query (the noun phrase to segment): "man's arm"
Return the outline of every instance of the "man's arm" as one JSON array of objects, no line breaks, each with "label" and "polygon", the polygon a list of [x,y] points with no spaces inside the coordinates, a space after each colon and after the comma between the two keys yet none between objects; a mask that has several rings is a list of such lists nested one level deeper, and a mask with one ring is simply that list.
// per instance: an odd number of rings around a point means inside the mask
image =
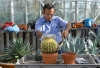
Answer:
[{"label": "man's arm", "polygon": [[35,25],[35,35],[40,38],[42,35],[42,27],[41,22],[37,21]]},{"label": "man's arm", "polygon": [[69,32],[69,31],[71,28],[71,23],[69,21],[67,25],[66,23],[66,27],[62,34],[62,37],[65,38],[68,36]]},{"label": "man's arm", "polygon": [[66,23],[66,27],[64,31],[70,32],[69,31],[71,28],[71,23],[69,21],[67,25]]}]

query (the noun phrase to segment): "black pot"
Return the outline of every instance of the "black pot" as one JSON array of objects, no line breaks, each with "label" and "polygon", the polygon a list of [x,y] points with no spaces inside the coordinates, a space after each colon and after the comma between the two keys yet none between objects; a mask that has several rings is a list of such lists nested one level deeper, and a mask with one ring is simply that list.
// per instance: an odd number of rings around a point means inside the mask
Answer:
[{"label": "black pot", "polygon": [[42,61],[42,53],[40,49],[39,48],[36,52],[35,57],[35,61]]},{"label": "black pot", "polygon": [[31,29],[35,29],[35,23],[37,22],[32,22],[34,23],[28,23],[27,26],[29,27],[30,25]]}]

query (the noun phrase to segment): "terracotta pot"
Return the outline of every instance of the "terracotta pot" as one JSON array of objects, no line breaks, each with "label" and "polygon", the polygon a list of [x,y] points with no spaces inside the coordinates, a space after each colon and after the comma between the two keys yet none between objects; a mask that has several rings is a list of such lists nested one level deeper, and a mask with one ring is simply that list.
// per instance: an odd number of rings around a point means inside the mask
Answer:
[{"label": "terracotta pot", "polygon": [[64,64],[75,64],[76,53],[65,52],[67,53],[63,53],[62,55],[63,61],[64,59]]},{"label": "terracotta pot", "polygon": [[15,68],[15,64],[7,64],[9,63],[5,64],[7,63],[4,64],[0,63],[0,66],[3,68]]},{"label": "terracotta pot", "polygon": [[21,29],[26,30],[28,29],[27,26],[22,26],[24,27]]},{"label": "terracotta pot", "polygon": [[28,29],[27,25],[23,24],[18,25],[19,28],[23,30],[27,30]]},{"label": "terracotta pot", "polygon": [[44,64],[55,64],[57,59],[58,53],[48,54],[42,53],[42,59],[43,57]]}]

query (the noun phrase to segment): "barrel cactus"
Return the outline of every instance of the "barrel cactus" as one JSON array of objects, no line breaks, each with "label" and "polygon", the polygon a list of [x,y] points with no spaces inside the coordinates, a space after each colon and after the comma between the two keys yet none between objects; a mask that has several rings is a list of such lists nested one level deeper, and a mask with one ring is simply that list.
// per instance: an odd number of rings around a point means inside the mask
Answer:
[{"label": "barrel cactus", "polygon": [[56,40],[53,38],[44,38],[41,43],[41,49],[43,53],[48,53],[48,54],[52,53],[56,53],[58,48],[58,46]]}]

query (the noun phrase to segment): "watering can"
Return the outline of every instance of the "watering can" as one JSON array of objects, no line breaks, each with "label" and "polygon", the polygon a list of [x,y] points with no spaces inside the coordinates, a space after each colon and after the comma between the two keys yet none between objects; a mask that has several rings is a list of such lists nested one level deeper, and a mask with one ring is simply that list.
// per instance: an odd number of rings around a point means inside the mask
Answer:
[{"label": "watering can", "polygon": [[84,21],[84,26],[87,27],[92,27],[93,19],[89,18],[86,18]]}]

